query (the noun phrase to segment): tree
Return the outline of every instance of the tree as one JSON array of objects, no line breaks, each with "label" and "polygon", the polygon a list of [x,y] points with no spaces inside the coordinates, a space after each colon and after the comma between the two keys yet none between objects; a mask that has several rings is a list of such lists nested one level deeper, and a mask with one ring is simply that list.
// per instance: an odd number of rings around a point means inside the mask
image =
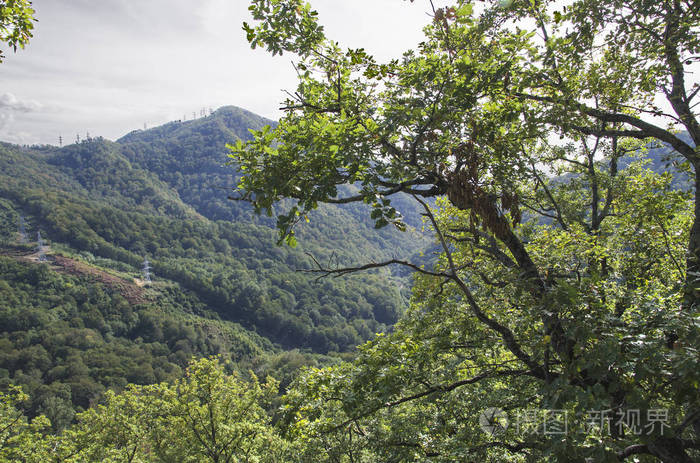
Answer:
[{"label": "tree", "polygon": [[33,420],[29,421],[24,414],[20,406],[29,398],[19,387],[10,386],[8,392],[0,392],[0,461],[42,461],[35,457],[42,452],[45,445],[45,438],[43,434],[50,426],[49,421],[43,416],[38,416]]},{"label": "tree", "polygon": [[190,461],[208,461],[215,463],[266,461],[283,461],[286,448],[282,440],[276,434],[270,424],[270,418],[263,406],[277,393],[277,383],[271,379],[265,384],[259,384],[256,377],[249,383],[234,376],[226,375],[216,360],[202,359],[189,365],[186,377],[179,381],[165,393],[169,414],[162,420],[158,438],[161,450],[175,456],[172,461],[184,461],[184,455],[190,455]]},{"label": "tree", "polygon": [[[553,2],[505,2],[476,11],[471,4],[458,0],[452,8],[435,9],[424,42],[401,58],[380,65],[362,49],[343,50],[327,38],[311,6],[299,0],[253,0],[251,10],[257,25],[243,24],[250,43],[275,53],[294,52],[300,85],[285,103],[286,113],[276,128],[257,131],[252,141],[231,146],[231,157],[243,173],[239,198],[268,213],[281,198],[294,198],[294,205],[277,219],[282,238],[294,245],[294,225],[320,203],[367,202],[377,226],[406,227],[390,200],[397,194],[409,194],[424,208],[426,221],[443,252],[429,269],[399,258],[352,268],[315,267],[321,275],[338,275],[395,264],[411,267],[418,275],[410,311],[394,332],[363,346],[356,362],[307,373],[289,395],[290,418],[302,436],[331,461],[359,459],[359,448],[375,452],[362,458],[397,461],[461,461],[478,456],[500,461],[617,461],[641,457],[640,461],[691,462],[700,451],[700,414],[697,346],[700,340],[697,281],[700,257],[700,203],[697,198],[700,131],[693,105],[700,85],[686,82],[687,67],[699,58],[699,11],[694,1],[572,1],[564,8]],[[654,174],[628,158],[655,143],[671,147],[683,156],[677,163],[694,177],[694,192],[672,191],[670,172]],[[531,416],[532,422],[495,435],[479,430],[480,413],[491,406],[506,410],[512,419]],[[573,420],[567,432],[545,433],[555,423],[554,411]],[[672,112],[653,105],[659,91],[665,95]],[[586,426],[586,417],[598,412],[599,426]],[[677,127],[686,130],[691,141],[677,135]]]},{"label": "tree", "polygon": [[[32,2],[28,0],[5,0],[0,2],[0,43],[6,44],[16,52],[17,48],[23,48],[29,41],[32,36],[34,17],[35,11],[32,7]],[[0,49],[0,64],[5,56]]]},{"label": "tree", "polygon": [[29,422],[19,407],[28,397],[17,387],[11,385],[8,393],[0,393],[0,461],[61,462],[101,461],[108,462],[234,462],[238,463],[291,461],[292,447],[281,438],[271,424],[271,417],[268,411],[270,400],[277,392],[277,383],[272,379],[261,385],[254,377],[250,382],[226,373],[216,359],[201,359],[191,361],[185,377],[175,382],[141,386],[131,385],[121,393],[106,392],[103,403],[77,415],[77,423],[57,435],[47,434],[51,422],[42,415]]},{"label": "tree", "polygon": [[261,385],[255,378],[249,382],[224,373],[223,368],[215,358],[191,361],[185,377],[171,384],[166,383],[144,386],[131,385],[119,394],[109,391],[105,394],[104,404],[93,407],[78,415],[78,423],[57,436],[32,436],[22,448],[35,461],[176,462],[265,462],[288,461],[290,446],[281,439],[270,423],[270,417],[264,408],[271,394],[276,393],[277,384],[273,379]]}]

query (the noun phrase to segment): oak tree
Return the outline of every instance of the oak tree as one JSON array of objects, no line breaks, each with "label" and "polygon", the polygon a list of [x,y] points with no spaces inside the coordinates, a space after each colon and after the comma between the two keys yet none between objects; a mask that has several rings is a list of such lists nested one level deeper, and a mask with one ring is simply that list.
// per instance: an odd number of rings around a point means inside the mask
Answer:
[{"label": "oak tree", "polygon": [[[16,52],[17,48],[23,48],[29,41],[32,36],[32,31],[34,27],[34,17],[35,11],[32,7],[32,2],[28,0],[4,0],[0,2],[0,43],[5,44],[11,48]],[[0,64],[4,58],[4,55],[0,49]]]},{"label": "oak tree", "polygon": [[[693,104],[700,88],[687,74],[699,59],[699,9],[696,1],[580,0],[565,3],[519,0],[482,5],[461,1],[433,10],[424,41],[395,60],[380,64],[362,48],[344,50],[327,37],[312,6],[300,0],[253,0],[250,9],[256,24],[243,24],[250,42],[275,54],[293,53],[299,85],[284,103],[285,114],[276,128],[257,131],[252,141],[231,146],[233,161],[243,173],[238,197],[269,213],[282,198],[294,198],[293,206],[278,218],[281,237],[294,245],[294,225],[321,203],[366,202],[377,225],[406,228],[391,199],[400,194],[412,196],[423,208],[426,222],[443,252],[431,268],[399,258],[350,268],[319,266],[312,270],[330,276],[396,264],[411,267],[418,274],[411,308],[393,332],[362,347],[356,362],[307,373],[289,394],[290,416],[317,456],[324,453],[329,461],[465,461],[478,455],[501,461],[621,461],[633,458],[674,462],[692,462],[700,449],[698,281],[700,257],[700,203],[697,199],[700,130]],[[654,173],[629,157],[654,146],[672,148],[683,157],[673,161],[691,175],[689,191],[673,189],[671,172]],[[487,408],[502,408],[512,420],[530,416],[532,423],[509,427],[500,435],[479,430],[480,413]],[[554,411],[571,418],[566,432],[545,432]]]}]

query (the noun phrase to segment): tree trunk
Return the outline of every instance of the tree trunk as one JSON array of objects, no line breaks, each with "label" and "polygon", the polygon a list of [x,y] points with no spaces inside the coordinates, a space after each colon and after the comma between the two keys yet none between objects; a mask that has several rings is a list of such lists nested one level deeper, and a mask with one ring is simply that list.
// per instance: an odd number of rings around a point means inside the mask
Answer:
[{"label": "tree trunk", "polygon": [[664,463],[695,463],[694,460],[689,457],[682,445],[677,439],[671,438],[662,438],[648,444],[648,449],[651,454],[659,459]]},{"label": "tree trunk", "polygon": [[696,165],[695,172],[695,189],[694,220],[690,232],[687,254],[685,290],[684,299],[684,305],[687,310],[699,304],[700,294],[700,189],[697,187],[700,186],[700,169]]}]

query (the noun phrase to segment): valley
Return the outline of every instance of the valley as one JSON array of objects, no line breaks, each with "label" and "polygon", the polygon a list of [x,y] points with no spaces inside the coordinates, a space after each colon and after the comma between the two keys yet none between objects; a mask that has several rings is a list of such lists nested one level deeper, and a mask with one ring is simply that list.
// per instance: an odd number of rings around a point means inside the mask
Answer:
[{"label": "valley", "polygon": [[[0,363],[0,382],[22,385],[33,399],[29,414],[49,412],[47,402],[61,409],[66,417],[99,399],[106,387],[119,389],[128,383],[147,384],[176,378],[192,356],[220,355],[231,368],[244,370],[251,365],[288,383],[292,372],[278,365],[278,374],[265,367],[287,352],[299,352],[291,361],[312,364],[329,362],[394,324],[407,302],[410,279],[405,273],[382,271],[340,279],[317,279],[300,271],[311,266],[313,257],[343,265],[386,258],[399,250],[416,254],[430,242],[415,228],[405,234],[388,228],[376,231],[360,207],[322,207],[299,232],[304,242],[296,248],[278,245],[273,220],[255,215],[249,205],[227,199],[238,181],[235,166],[227,165],[225,145],[270,122],[236,107],[225,107],[197,120],[132,132],[116,142],[96,138],[63,147],[0,145],[0,241],[2,325]],[[154,283],[143,286],[141,268],[144,258],[151,262]],[[47,262],[39,262],[34,236],[42,234]],[[21,244],[20,216],[27,243]],[[86,344],[72,345],[75,339],[92,339]],[[66,419],[53,420],[59,428],[67,423]]]}]

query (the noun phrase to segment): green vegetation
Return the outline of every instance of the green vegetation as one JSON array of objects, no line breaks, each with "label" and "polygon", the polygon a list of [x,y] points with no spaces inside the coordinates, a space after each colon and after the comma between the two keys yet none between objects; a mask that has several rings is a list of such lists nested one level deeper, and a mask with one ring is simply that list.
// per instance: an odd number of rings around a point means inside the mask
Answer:
[{"label": "green vegetation", "polygon": [[194,295],[185,293],[176,287],[166,288],[150,301],[135,306],[118,292],[86,276],[79,277],[53,272],[45,265],[20,263],[10,258],[0,256],[0,325],[4,328],[0,340],[0,383],[21,385],[32,399],[25,412],[30,416],[45,414],[56,429],[61,429],[73,420],[73,409],[86,409],[101,397],[107,388],[122,390],[128,383],[149,384],[178,378],[193,354],[204,355],[220,354],[230,361],[247,362],[274,350],[269,342],[233,324],[187,315],[194,309],[202,310],[204,306]]},{"label": "green vegetation", "polygon": [[[302,249],[290,250],[276,247],[274,233],[263,221],[252,220],[249,206],[227,200],[227,192],[220,187],[236,184],[225,167],[224,140],[232,140],[253,117],[236,109],[220,109],[213,116],[185,124],[173,123],[151,131],[128,135],[121,144],[95,139],[60,149],[47,148],[24,151],[10,145],[1,146],[3,217],[5,243],[13,243],[20,213],[24,214],[34,231],[41,229],[51,241],[69,246],[74,252],[122,263],[134,274],[146,255],[152,263],[155,274],[195,293],[217,316],[243,325],[287,348],[300,347],[322,352],[348,350],[396,321],[403,302],[399,289],[405,282],[385,272],[360,278],[316,283],[297,270],[311,267],[311,260],[304,252],[312,252],[318,259],[357,262],[368,256],[385,257],[404,240],[407,248],[418,249],[417,241],[395,234],[371,235],[371,228],[356,226],[352,212],[330,208],[317,216],[319,227],[308,227],[307,236],[317,239]],[[347,235],[357,243],[335,254],[330,251]],[[228,206],[228,214],[218,213]]]},{"label": "green vegetation", "polygon": [[[343,50],[326,36],[312,8],[302,0],[253,0],[251,9],[256,25],[243,25],[252,45],[294,54],[301,81],[284,117],[275,127],[231,107],[208,118],[131,134],[113,145],[98,139],[60,150],[3,147],[0,216],[8,256],[2,261],[6,291],[5,390],[0,397],[0,459],[15,461],[138,461],[453,462],[458,461],[691,463],[700,459],[700,176],[700,125],[693,109],[700,85],[684,81],[700,47],[700,12],[692,2],[574,0],[570,3],[505,1],[477,8],[463,1],[435,11],[424,42],[398,60],[380,65],[362,49]],[[65,276],[42,264],[26,263],[12,230],[20,210],[70,257],[83,256],[85,267],[71,267],[56,254],[52,263],[79,275]],[[124,286],[146,253],[163,281],[132,294]],[[423,243],[412,230],[418,209],[440,253],[435,259],[414,260]],[[321,353],[344,348],[370,337],[354,354],[332,359],[298,351],[270,352],[277,347],[310,347]],[[402,274],[389,269],[396,264],[416,272],[408,310],[400,314]],[[206,140],[237,138],[230,146],[233,168],[226,169]],[[213,190],[239,183],[230,212]],[[652,103],[661,87],[674,113],[670,117]],[[267,222],[245,207],[277,217],[277,238]],[[240,118],[254,127],[252,139],[237,132]],[[187,353],[222,357],[194,360],[181,375]],[[83,408],[96,398],[96,405],[72,417],[70,403]],[[323,278],[314,287],[299,266]],[[14,382],[36,395],[30,401]],[[292,246],[272,248],[278,237]],[[83,274],[98,276],[101,283],[81,279]],[[83,384],[101,389],[83,394]],[[678,153],[664,161],[669,146]]]},{"label": "green vegetation", "polygon": [[[251,44],[294,56],[300,84],[285,105],[288,111],[276,127],[257,130],[252,141],[231,144],[232,157],[244,172],[238,195],[263,213],[285,204],[277,219],[280,236],[294,245],[296,224],[321,203],[367,203],[377,227],[405,227],[391,200],[401,192],[412,195],[424,211],[442,255],[433,266],[414,266],[407,256],[376,263],[374,267],[401,264],[418,272],[410,308],[394,330],[362,346],[355,361],[305,373],[287,395],[289,420],[315,461],[485,461],[540,462],[629,461],[687,463],[700,459],[700,289],[700,185],[698,181],[700,130],[696,109],[700,84],[688,76],[700,48],[700,13],[695,2],[597,1],[505,1],[487,5],[456,0],[451,7],[436,9],[424,41],[398,59],[380,64],[363,49],[344,50],[326,36],[315,12],[302,0],[253,0],[251,10],[256,23],[243,25]],[[670,168],[656,174],[623,157],[649,146],[671,146],[681,156],[678,168],[691,173],[688,183],[675,182]],[[320,264],[316,270],[324,276],[354,273],[363,266],[340,268]],[[512,426],[483,414],[490,409],[502,410]],[[671,115],[654,105],[661,88]],[[359,185],[359,192],[348,195],[341,185]]]},{"label": "green vegetation", "polygon": [[[132,133],[117,143],[95,138],[61,148],[47,146],[26,148],[0,143],[0,387],[19,384],[29,396],[26,416],[47,415],[56,431],[71,423],[76,413],[97,402],[109,388],[120,391],[130,383],[143,385],[178,379],[192,356],[219,355],[228,366],[273,374],[286,387],[299,367],[331,360],[320,354],[345,352],[396,322],[405,303],[408,279],[387,272],[322,282],[298,270],[312,267],[308,251],[325,261],[358,262],[369,256],[386,257],[395,246],[416,250],[421,243],[396,233],[372,234],[371,226],[356,225],[355,210],[329,208],[315,217],[320,226],[308,226],[305,236],[315,241],[299,249],[278,248],[271,221],[254,218],[250,206],[228,200],[225,187],[236,183],[227,166],[224,143],[246,134],[246,126],[259,128],[265,120],[233,107],[220,109],[211,116],[186,123],[173,123],[147,131]],[[38,230],[50,246],[48,265],[31,261]],[[155,280],[150,287],[137,286],[144,256],[152,263]],[[346,229],[357,243],[333,254]],[[21,245],[18,230],[21,215],[30,241]]]},{"label": "green vegetation", "polygon": [[[28,0],[2,0],[0,3],[0,44],[6,44],[16,52],[17,48],[23,48],[29,41],[32,36],[34,17],[35,11],[32,7],[32,2]],[[5,57],[1,49],[0,52],[0,64]]]},{"label": "green vegetation", "polygon": [[105,462],[273,462],[290,461],[293,457],[293,449],[272,426],[272,417],[269,410],[277,393],[277,384],[273,379],[261,384],[256,378],[245,380],[235,375],[227,374],[217,360],[202,359],[189,365],[184,377],[170,384],[164,383],[148,386],[131,386],[119,395],[108,391],[104,403],[78,415],[77,424],[59,436],[45,435],[48,419],[41,416],[29,422],[18,408],[26,398],[25,394],[15,389],[0,394],[0,461],[46,462],[51,461],[74,462],[94,461]]}]

